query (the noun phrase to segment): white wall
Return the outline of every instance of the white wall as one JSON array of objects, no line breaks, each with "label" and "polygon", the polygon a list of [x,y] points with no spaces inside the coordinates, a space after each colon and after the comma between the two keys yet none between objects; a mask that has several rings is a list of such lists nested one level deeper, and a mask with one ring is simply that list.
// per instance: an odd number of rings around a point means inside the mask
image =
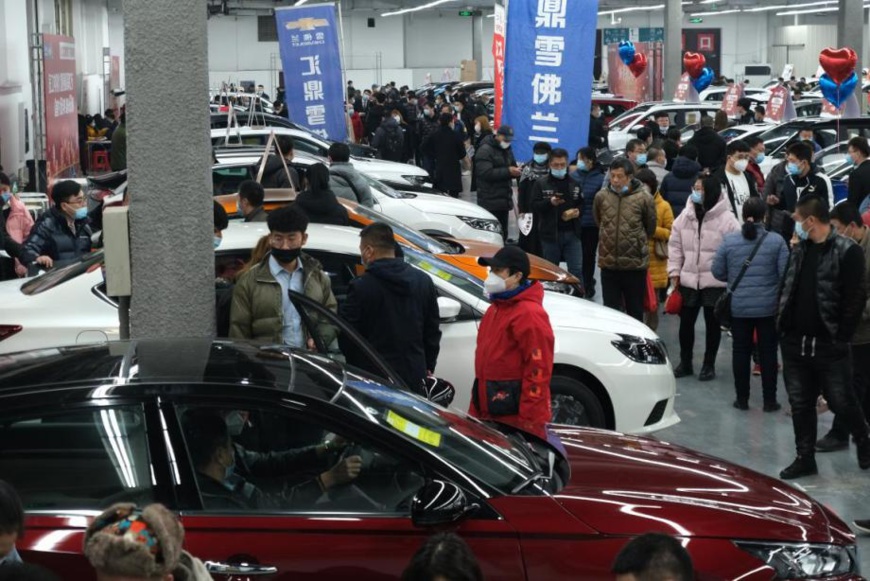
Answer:
[{"label": "white wall", "polygon": [[6,173],[13,173],[25,164],[26,153],[24,147],[24,139],[25,127],[29,122],[23,114],[23,110],[32,111],[32,88],[30,82],[28,38],[26,13],[19,0],[0,0],[0,36],[3,40],[0,44],[0,163]]}]

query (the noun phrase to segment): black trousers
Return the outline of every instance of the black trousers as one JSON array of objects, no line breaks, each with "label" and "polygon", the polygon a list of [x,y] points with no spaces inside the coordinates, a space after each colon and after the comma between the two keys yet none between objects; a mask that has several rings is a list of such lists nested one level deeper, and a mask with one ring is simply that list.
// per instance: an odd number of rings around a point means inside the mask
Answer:
[{"label": "black trousers", "polygon": [[737,399],[745,401],[749,398],[750,390],[751,367],[753,348],[753,335],[757,330],[758,336],[757,346],[762,373],[763,398],[765,403],[775,403],[777,399],[776,394],[778,374],[777,367],[777,349],[778,343],[775,316],[761,318],[733,318],[731,328],[733,341],[732,356],[732,368]]},{"label": "black trousers", "polygon": [[643,318],[643,299],[646,292],[646,282],[647,270],[627,270],[601,269],[602,295],[604,306],[625,312],[630,316],[642,322]]},{"label": "black trousers", "polygon": [[508,233],[508,222],[510,210],[497,211],[489,210],[498,220],[500,223],[502,228],[503,240],[507,241]]},{"label": "black trousers", "polygon": [[721,340],[721,329],[712,306],[702,306],[699,297],[699,305],[692,307],[683,306],[680,315],[680,321],[679,334],[681,363],[692,365],[695,337],[695,325],[700,312],[703,308],[705,322],[706,342],[704,360],[704,365],[714,365]]},{"label": "black trousers", "polygon": [[806,457],[814,457],[817,434],[817,421],[816,402],[820,394],[824,396],[831,410],[840,417],[846,430],[860,441],[868,438],[868,427],[853,386],[852,357],[851,345],[844,343],[823,342],[811,337],[789,335],[782,339],[783,374],[791,408],[797,454]]},{"label": "black trousers", "polygon": [[[853,384],[855,393],[859,403],[864,413],[865,419],[870,415],[870,395],[868,387],[870,384],[870,344],[862,344],[858,345],[852,344],[853,372]],[[848,439],[849,435],[849,431],[842,416],[837,414],[834,419],[830,433],[838,439],[844,441]]]},{"label": "black trousers", "polygon": [[599,240],[599,227],[581,227],[582,261],[583,284],[587,294],[593,291],[595,287],[595,281],[594,277],[596,261],[596,257]]}]

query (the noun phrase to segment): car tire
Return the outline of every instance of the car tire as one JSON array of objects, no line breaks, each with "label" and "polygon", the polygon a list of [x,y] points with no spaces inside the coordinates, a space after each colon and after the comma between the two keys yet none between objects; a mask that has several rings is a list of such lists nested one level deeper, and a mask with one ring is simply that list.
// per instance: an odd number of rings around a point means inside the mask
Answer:
[{"label": "car tire", "polygon": [[606,428],[606,419],[603,406],[594,393],[581,381],[565,375],[553,375],[550,385],[551,394],[552,416],[551,420],[553,423],[600,428]]}]

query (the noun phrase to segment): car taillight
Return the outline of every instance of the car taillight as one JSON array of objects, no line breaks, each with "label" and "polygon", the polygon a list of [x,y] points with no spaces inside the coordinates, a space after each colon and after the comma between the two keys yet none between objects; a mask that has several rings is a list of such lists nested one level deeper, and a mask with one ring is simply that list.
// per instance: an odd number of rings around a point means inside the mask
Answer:
[{"label": "car taillight", "polygon": [[21,331],[23,327],[19,325],[0,325],[0,341],[2,341]]}]

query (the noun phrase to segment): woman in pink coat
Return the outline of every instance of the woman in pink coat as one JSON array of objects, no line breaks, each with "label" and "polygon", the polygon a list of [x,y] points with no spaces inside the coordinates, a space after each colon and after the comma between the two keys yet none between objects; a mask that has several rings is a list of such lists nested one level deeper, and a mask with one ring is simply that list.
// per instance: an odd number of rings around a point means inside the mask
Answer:
[{"label": "woman in pink coat", "polygon": [[714,305],[725,289],[725,283],[718,280],[712,274],[713,259],[726,234],[739,230],[740,226],[732,211],[728,198],[717,179],[696,180],[689,202],[673,224],[669,245],[668,274],[674,287],[679,289],[683,297],[679,334],[680,346],[680,362],[674,373],[677,378],[693,375],[693,351],[695,335],[695,323],[703,307],[706,329],[706,348],[699,381],[709,381],[715,377],[715,360],[721,340],[721,329],[714,312]]},{"label": "woman in pink coat", "polygon": [[[5,222],[5,235],[19,245],[28,237],[34,224],[33,218],[23,202],[7,188],[0,192],[0,212],[2,212],[2,218],[0,218],[0,226]],[[26,273],[26,269],[16,258],[15,263],[15,270],[17,275],[22,278]]]}]

